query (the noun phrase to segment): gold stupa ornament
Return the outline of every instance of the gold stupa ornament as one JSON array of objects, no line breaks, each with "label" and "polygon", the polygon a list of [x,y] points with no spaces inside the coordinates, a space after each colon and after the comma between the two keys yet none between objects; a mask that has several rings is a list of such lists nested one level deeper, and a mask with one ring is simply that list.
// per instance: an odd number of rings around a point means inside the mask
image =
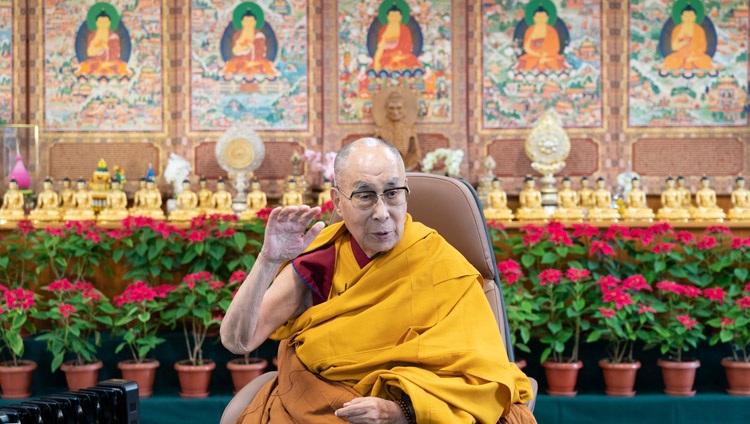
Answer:
[{"label": "gold stupa ornament", "polygon": [[555,185],[555,174],[560,172],[566,165],[565,161],[570,153],[571,146],[569,138],[561,124],[561,120],[554,110],[549,110],[535,123],[525,143],[525,151],[528,158],[532,161],[531,167],[542,175],[541,181],[542,205],[554,208],[557,204],[557,189]]}]

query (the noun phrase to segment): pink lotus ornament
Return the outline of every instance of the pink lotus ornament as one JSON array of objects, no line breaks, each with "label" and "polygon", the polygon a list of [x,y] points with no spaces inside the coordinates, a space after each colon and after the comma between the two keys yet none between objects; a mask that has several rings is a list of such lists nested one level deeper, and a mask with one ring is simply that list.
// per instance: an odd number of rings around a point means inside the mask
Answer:
[{"label": "pink lotus ornament", "polygon": [[28,189],[31,184],[31,178],[28,172],[25,167],[21,154],[17,152],[16,159],[16,163],[7,180],[15,179],[17,181],[19,189]]}]

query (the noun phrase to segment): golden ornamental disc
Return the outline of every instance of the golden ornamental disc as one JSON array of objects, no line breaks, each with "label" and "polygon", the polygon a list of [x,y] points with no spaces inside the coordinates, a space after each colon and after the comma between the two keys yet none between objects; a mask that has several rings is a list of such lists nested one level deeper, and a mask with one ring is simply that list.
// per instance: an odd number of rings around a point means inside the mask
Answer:
[{"label": "golden ornamental disc", "polygon": [[227,143],[224,152],[226,160],[232,167],[239,168],[244,168],[248,166],[252,163],[255,156],[253,147],[248,140],[241,138],[236,138]]}]

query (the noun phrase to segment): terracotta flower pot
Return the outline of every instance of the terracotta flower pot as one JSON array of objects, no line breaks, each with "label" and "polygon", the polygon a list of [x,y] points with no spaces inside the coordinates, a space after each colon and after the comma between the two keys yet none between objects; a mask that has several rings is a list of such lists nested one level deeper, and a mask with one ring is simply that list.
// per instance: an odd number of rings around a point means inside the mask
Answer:
[{"label": "terracotta flower pot", "polygon": [[20,365],[14,366],[12,361],[0,362],[0,386],[2,389],[2,399],[22,399],[30,397],[31,393],[30,389],[33,372],[38,366],[34,361],[26,360],[22,360]]},{"label": "terracotta flower pot", "polygon": [[98,372],[103,366],[102,361],[97,361],[93,363],[81,365],[75,365],[74,360],[65,362],[61,365],[61,369],[65,374],[69,390],[74,391],[90,387],[95,386],[98,380]]},{"label": "terracotta flower pot", "polygon": [[663,379],[665,384],[665,388],[664,392],[669,395],[676,396],[694,396],[696,392],[693,388],[696,371],[700,366],[699,360],[680,362],[676,362],[659,359],[656,364],[661,367]]},{"label": "terracotta flower pot", "polygon": [[602,370],[606,388],[605,393],[611,396],[632,397],[636,393],[633,389],[635,382],[637,371],[641,367],[641,363],[637,361],[634,363],[619,363],[615,364],[611,363],[609,359],[603,359],[599,361],[599,365]]},{"label": "terracotta flower pot", "polygon": [[140,398],[145,398],[150,397],[153,393],[153,385],[155,378],[155,374],[156,370],[160,365],[159,361],[154,359],[148,359],[141,363],[139,363],[132,359],[118,362],[118,368],[122,371],[122,379],[137,382]]},{"label": "terracotta flower pot", "polygon": [[189,360],[183,360],[174,364],[175,371],[177,369],[181,391],[180,396],[186,398],[205,398],[209,396],[209,391],[208,389],[212,372],[216,366],[214,362],[210,360],[204,360],[205,363],[201,365],[192,365]]},{"label": "terracotta flower pot", "polygon": [[261,358],[249,358],[250,363],[245,363],[245,358],[238,358],[230,360],[227,364],[227,367],[231,372],[232,379],[235,393],[263,373],[269,363],[266,360]]},{"label": "terracotta flower pot", "polygon": [[737,396],[750,396],[750,363],[746,362],[739,362],[735,361],[731,358],[725,358],[721,360],[722,367],[724,366],[728,384],[727,393]]},{"label": "terracotta flower pot", "polygon": [[546,361],[541,364],[545,369],[545,373],[548,387],[546,393],[556,396],[574,396],[578,393],[575,389],[578,373],[583,366],[582,361],[568,363],[566,362],[562,363]]}]

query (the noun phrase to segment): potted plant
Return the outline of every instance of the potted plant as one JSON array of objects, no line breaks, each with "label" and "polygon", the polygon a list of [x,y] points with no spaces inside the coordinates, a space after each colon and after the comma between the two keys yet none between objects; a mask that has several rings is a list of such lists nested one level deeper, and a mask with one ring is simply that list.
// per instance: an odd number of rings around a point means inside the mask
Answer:
[{"label": "potted plant", "polygon": [[[241,358],[236,358],[231,360],[227,363],[227,367],[230,371],[232,378],[235,393],[263,373],[268,365],[268,361],[256,355],[251,356],[250,352],[246,352]],[[236,293],[236,291],[245,279],[248,274],[242,270],[238,270],[233,273],[228,282],[227,286],[227,292],[231,293],[232,299]]]},{"label": "potted plant", "polygon": [[74,281],[83,281],[94,276],[95,269],[102,266],[105,271],[109,272],[106,259],[110,255],[112,240],[90,222],[74,221],[68,221],[61,227],[48,227],[43,231],[39,231],[39,242],[33,245],[34,259],[37,263],[36,274],[40,274],[46,269],[50,270],[55,280],[61,280],[67,277]]},{"label": "potted plant", "polygon": [[[532,322],[539,318],[535,315],[533,298],[526,284],[527,279],[524,275],[520,265],[514,259],[509,259],[496,264],[503,284],[502,289],[505,302],[506,315],[512,343],[512,348],[528,353],[532,352],[528,346],[531,336]],[[516,359],[516,364],[521,368],[525,367],[525,360]]]},{"label": "potted plant", "polygon": [[612,396],[630,397],[635,395],[634,388],[636,373],[642,364],[634,358],[634,345],[646,328],[654,319],[655,309],[649,305],[652,303],[644,293],[653,290],[642,275],[638,274],[628,277],[623,281],[611,275],[605,275],[598,279],[596,292],[599,296],[601,306],[597,307],[593,317],[592,330],[586,341],[590,344],[601,339],[608,343],[607,353],[608,357],[599,361],[599,365],[602,369],[606,388],[605,393]]},{"label": "potted plant", "polygon": [[24,342],[22,336],[23,328],[33,334],[35,328],[28,318],[36,312],[36,296],[33,291],[23,288],[10,289],[0,284],[0,292],[3,296],[0,300],[0,351],[7,349],[11,355],[12,360],[0,362],[0,385],[3,399],[18,399],[30,397],[31,376],[37,365],[34,361],[23,360],[24,348]]},{"label": "potted plant", "polygon": [[165,285],[154,288],[140,280],[127,286],[123,293],[113,298],[112,302],[118,310],[117,318],[113,320],[112,334],[122,339],[115,349],[115,353],[119,353],[127,346],[131,355],[131,359],[120,361],[117,367],[122,370],[123,379],[137,381],[140,397],[144,398],[152,396],[155,373],[160,364],[158,360],[147,357],[149,353],[166,340],[157,335],[160,325],[159,316],[167,305],[166,297],[168,292],[172,290],[175,286]]},{"label": "potted plant", "polygon": [[[224,284],[207,271],[186,275],[178,286],[167,294],[168,306],[162,314],[164,322],[173,328],[180,325],[183,331],[187,348],[188,359],[178,361],[175,365],[179,377],[181,389],[180,396],[190,398],[200,398],[209,396],[208,388],[211,371],[215,368],[215,364],[212,360],[203,357],[203,345],[207,337],[209,326],[220,324],[222,315],[214,313],[214,306],[220,306],[223,315],[228,307],[232,297],[224,293],[226,289]],[[196,380],[192,381],[194,376]]]},{"label": "potted plant", "polygon": [[[39,340],[46,341],[48,350],[54,355],[50,366],[53,372],[60,368],[66,373],[66,379],[70,390],[77,390],[95,385],[98,377],[98,371],[102,366],[102,362],[96,358],[97,348],[100,344],[100,323],[110,328],[112,324],[112,315],[115,311],[107,298],[91,284],[86,282],[71,283],[67,278],[50,283],[42,289],[50,294],[40,305],[39,311],[34,317],[48,322],[48,327],[38,336]],[[73,359],[65,361],[65,357],[70,354],[74,355]]]},{"label": "potted plant", "polygon": [[187,236],[186,231],[166,222],[153,220],[152,218],[140,216],[130,216],[122,221],[122,228],[116,238],[120,241],[113,246],[112,258],[117,264],[121,261],[128,270],[123,278],[129,280],[141,280],[159,284],[172,281],[176,278],[175,273],[181,269],[181,257]]}]

